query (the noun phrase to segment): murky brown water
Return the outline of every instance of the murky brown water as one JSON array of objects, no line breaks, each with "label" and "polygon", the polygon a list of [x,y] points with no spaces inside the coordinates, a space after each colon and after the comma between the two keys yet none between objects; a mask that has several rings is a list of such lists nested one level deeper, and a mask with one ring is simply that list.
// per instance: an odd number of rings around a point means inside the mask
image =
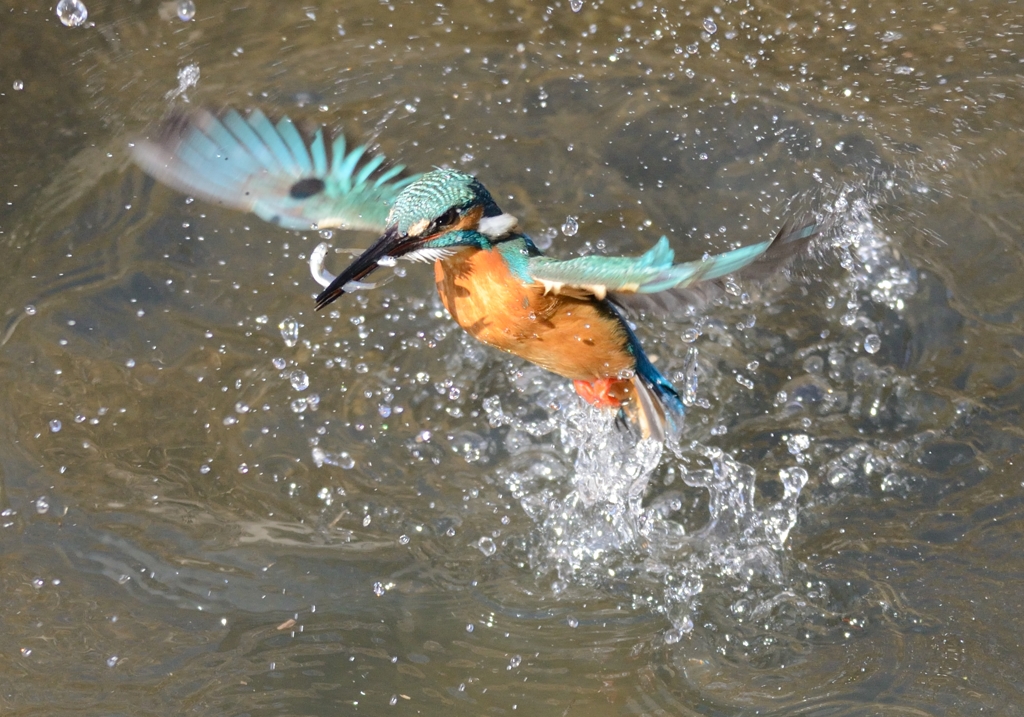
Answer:
[{"label": "murky brown water", "polygon": [[[1024,714],[1021,524],[1022,401],[1024,8],[1020,2],[718,2],[550,3],[221,3],[199,0],[193,22],[176,19],[176,3],[89,1],[89,27],[64,28],[51,7],[18,1],[0,7],[0,241],[3,245],[0,425],[0,705],[4,714],[519,714],[530,715],[711,714],[905,715]],[[732,300],[706,320],[648,321],[639,332],[669,376],[698,378],[684,449],[659,456],[615,445],[558,379],[471,343],[442,312],[428,268],[314,315],[306,258],[320,236],[286,232],[156,186],[128,164],[126,145],[168,110],[184,104],[258,108],[331,123],[417,169],[445,163],[473,170],[552,253],[642,251],[664,233],[684,256],[764,239],[789,211],[814,210],[828,227],[818,262],[804,262],[797,280]],[[195,64],[201,79],[175,96],[179,69]],[[579,218],[576,237],[557,232],[569,215]],[[335,243],[364,246],[369,236],[341,236]],[[641,507],[628,487],[648,484]]]}]

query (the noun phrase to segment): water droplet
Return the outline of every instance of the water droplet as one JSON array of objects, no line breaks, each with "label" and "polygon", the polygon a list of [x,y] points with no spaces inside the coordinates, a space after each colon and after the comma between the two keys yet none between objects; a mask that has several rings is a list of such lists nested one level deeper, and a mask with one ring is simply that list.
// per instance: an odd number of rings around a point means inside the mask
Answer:
[{"label": "water droplet", "polygon": [[507,669],[511,670],[520,666],[522,659],[520,655],[513,655],[509,662]]},{"label": "water droplet", "polygon": [[240,414],[244,414],[250,412],[250,408],[245,402],[240,401],[235,404],[235,411]]},{"label": "water droplet", "polygon": [[578,231],[578,221],[577,217],[570,215],[565,220],[561,227],[561,230],[564,235],[568,237],[574,236]]},{"label": "water droplet", "polygon": [[485,536],[479,539],[477,545],[481,552],[486,556],[490,556],[494,555],[497,549],[495,544],[492,538]]},{"label": "water droplet", "polygon": [[317,467],[321,467],[326,464],[341,467],[345,469],[351,469],[356,463],[346,451],[339,454],[330,453],[319,447],[314,447],[311,452],[313,460]]},{"label": "water droplet", "polygon": [[43,514],[47,513],[50,507],[50,503],[47,496],[40,496],[35,502],[35,507],[38,514]]},{"label": "water droplet", "polygon": [[195,3],[191,0],[179,0],[177,7],[177,15],[180,20],[184,22],[188,22],[194,18],[196,11]]},{"label": "water droplet", "polygon": [[289,380],[290,384],[295,391],[305,391],[309,386],[310,382],[307,374],[301,370],[295,370],[290,373]]},{"label": "water droplet", "polygon": [[79,0],[60,0],[56,7],[56,13],[63,25],[70,27],[78,27],[84,24],[88,17],[88,11],[85,5]]},{"label": "water droplet", "polygon": [[20,91],[24,89],[24,82],[21,80],[15,80],[13,83],[13,89],[17,91]]},{"label": "water droplet", "polygon": [[115,667],[119,659],[118,656],[115,655],[110,657],[106,661],[106,665],[110,668]]},{"label": "water droplet", "polygon": [[57,419],[52,419],[49,423],[49,428],[52,433],[56,433],[60,431],[62,427],[62,422]]},{"label": "water droplet", "polygon": [[581,11],[584,5],[583,0],[570,0],[570,7],[573,12],[577,13]]},{"label": "water droplet", "polygon": [[471,633],[474,631],[474,624],[470,623],[466,625],[466,632]]},{"label": "water droplet", "polygon": [[875,354],[880,350],[882,342],[880,337],[875,334],[870,334],[864,338],[864,350],[870,354]]},{"label": "water droplet", "polygon": [[694,347],[689,347],[684,364],[683,375],[683,393],[682,398],[684,405],[691,406],[695,404],[697,398],[698,376],[698,350]]},{"label": "water droplet", "polygon": [[208,464],[204,464],[200,466],[199,470],[200,474],[204,474],[202,475],[208,474],[211,470],[211,466]]},{"label": "water droplet", "polygon": [[714,20],[710,18],[706,18],[703,22],[703,29],[710,35],[714,35],[717,31],[717,25]]},{"label": "water droplet", "polygon": [[41,589],[45,585],[45,581],[41,578],[37,577],[32,580],[33,587],[37,589]]},{"label": "water droplet", "polygon": [[574,628],[578,627],[579,623],[578,619],[572,616],[567,617],[567,623],[569,627]]},{"label": "water droplet", "polygon": [[279,357],[272,359],[272,364],[276,370],[282,370],[286,368],[287,364],[286,360],[282,358]]},{"label": "water droplet", "polygon": [[287,347],[293,347],[297,344],[299,332],[299,324],[294,318],[289,316],[283,319],[278,326],[283,340]]},{"label": "water droplet", "polygon": [[796,434],[790,436],[788,440],[788,450],[791,454],[796,455],[801,453],[809,448],[811,440],[809,436],[805,434]]}]

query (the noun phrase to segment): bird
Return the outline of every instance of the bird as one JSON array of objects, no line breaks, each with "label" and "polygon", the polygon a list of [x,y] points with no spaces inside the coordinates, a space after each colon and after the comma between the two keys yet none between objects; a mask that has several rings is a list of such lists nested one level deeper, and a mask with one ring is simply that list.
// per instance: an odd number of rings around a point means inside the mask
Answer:
[{"label": "bird", "polygon": [[437,291],[451,318],[477,340],[572,381],[576,393],[593,406],[613,411],[644,438],[662,441],[681,434],[686,407],[675,387],[651,362],[627,317],[647,309],[675,311],[690,305],[700,307],[722,292],[731,276],[739,279],[758,278],[778,271],[806,248],[817,234],[816,221],[790,219],[768,240],[680,264],[664,235],[642,255],[633,257],[590,255],[561,260],[544,255],[513,215],[503,211],[478,178],[458,169],[439,167],[423,173],[410,173],[402,164],[390,164],[363,145],[349,148],[343,133],[329,133],[324,126],[304,130],[285,115],[275,122],[259,109],[243,114],[234,109],[218,112],[204,110],[170,113],[150,136],[132,142],[132,158],[144,171],[172,188],[230,208],[251,212],[271,223],[291,230],[328,229],[370,230],[379,237],[335,277],[324,268],[328,244],[319,245],[309,260],[313,277],[322,287],[314,306],[319,311],[349,292],[375,287],[365,279],[380,266],[391,266],[399,259],[433,264]]}]

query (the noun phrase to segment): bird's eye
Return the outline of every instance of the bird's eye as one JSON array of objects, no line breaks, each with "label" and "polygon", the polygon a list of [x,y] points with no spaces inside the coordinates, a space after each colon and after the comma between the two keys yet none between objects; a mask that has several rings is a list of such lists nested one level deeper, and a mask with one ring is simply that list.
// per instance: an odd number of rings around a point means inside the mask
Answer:
[{"label": "bird's eye", "polygon": [[433,222],[434,227],[438,229],[452,225],[458,222],[459,218],[459,213],[457,209],[451,208]]}]

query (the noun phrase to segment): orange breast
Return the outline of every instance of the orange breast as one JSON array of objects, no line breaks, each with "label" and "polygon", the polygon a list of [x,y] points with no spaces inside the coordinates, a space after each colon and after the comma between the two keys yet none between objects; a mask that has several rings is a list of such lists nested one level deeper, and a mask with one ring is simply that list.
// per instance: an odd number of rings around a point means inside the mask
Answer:
[{"label": "orange breast", "polygon": [[557,295],[545,295],[539,284],[525,284],[511,273],[506,263],[497,250],[466,249],[453,256],[435,263],[435,275],[439,294],[449,313],[464,329],[480,341],[528,360],[567,378],[584,381],[630,375],[636,362],[629,352],[626,331],[614,313],[597,301]]}]

